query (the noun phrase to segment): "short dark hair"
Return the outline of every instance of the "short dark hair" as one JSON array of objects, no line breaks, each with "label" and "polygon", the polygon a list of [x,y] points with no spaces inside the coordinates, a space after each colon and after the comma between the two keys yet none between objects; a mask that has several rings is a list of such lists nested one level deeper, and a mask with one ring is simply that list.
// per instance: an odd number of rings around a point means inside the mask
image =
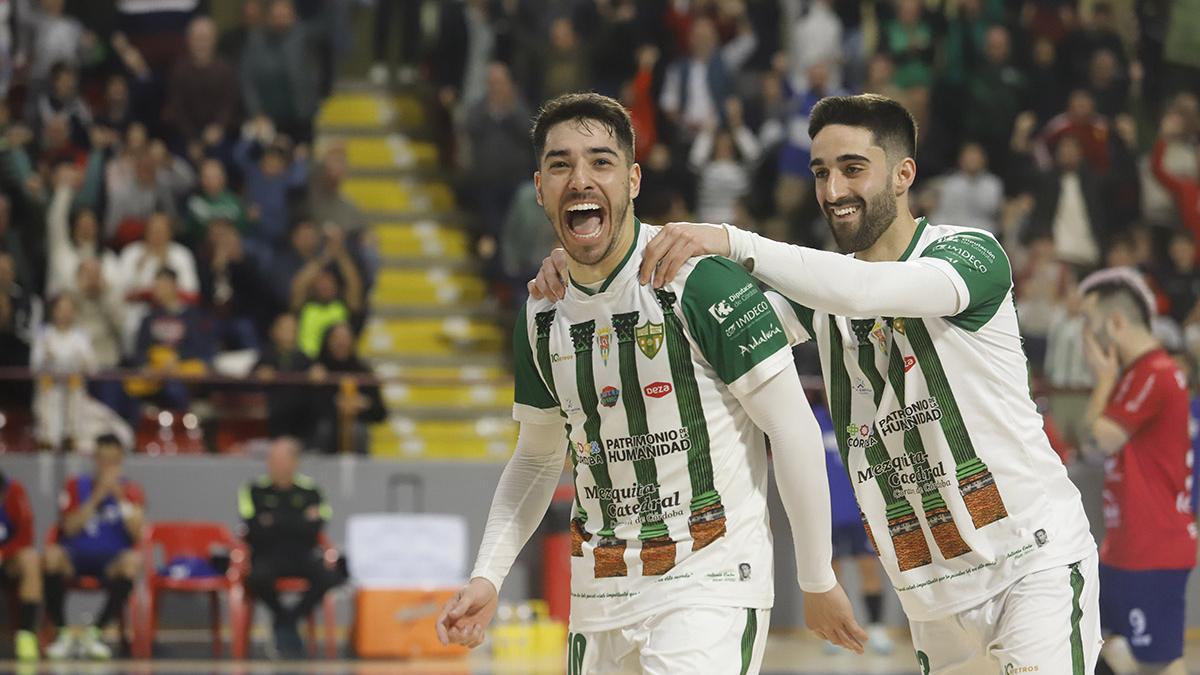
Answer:
[{"label": "short dark hair", "polygon": [[1145,328],[1150,328],[1154,309],[1148,305],[1146,297],[1129,283],[1119,278],[1111,278],[1092,285],[1086,289],[1085,295],[1095,295],[1099,304],[1106,308],[1118,310],[1130,319],[1137,321]]},{"label": "short dark hair", "polygon": [[531,134],[535,155],[535,162],[540,166],[549,129],[562,122],[577,120],[584,123],[594,121],[613,134],[622,150],[626,155],[628,163],[632,164],[634,158],[635,134],[629,113],[618,101],[610,97],[594,93],[572,93],[558,96],[543,105],[534,119]]},{"label": "short dark hair", "polygon": [[97,449],[103,446],[114,446],[121,450],[123,454],[125,448],[119,438],[115,434],[107,433],[97,437],[95,441],[95,445]]},{"label": "short dark hair", "polygon": [[907,157],[914,157],[916,152],[917,132],[916,122],[907,109],[894,99],[874,94],[861,94],[850,96],[836,96],[823,98],[812,109],[809,120],[809,137],[814,138],[825,126],[837,124],[868,129],[872,134],[876,144],[883,148],[891,162]]}]

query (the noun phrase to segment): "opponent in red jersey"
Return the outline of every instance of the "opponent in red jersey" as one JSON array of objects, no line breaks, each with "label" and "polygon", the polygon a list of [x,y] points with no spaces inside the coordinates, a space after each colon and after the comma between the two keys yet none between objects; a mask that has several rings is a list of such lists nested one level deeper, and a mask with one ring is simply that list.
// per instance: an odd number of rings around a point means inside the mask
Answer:
[{"label": "opponent in red jersey", "polygon": [[1126,269],[1101,271],[1083,283],[1086,354],[1096,380],[1087,412],[1092,451],[1107,456],[1104,502],[1107,533],[1100,550],[1100,587],[1101,621],[1104,631],[1125,636],[1144,671],[1183,675],[1184,599],[1187,577],[1196,560],[1196,534],[1191,503],[1191,450],[1188,429],[1189,400],[1185,375],[1151,332],[1152,297],[1136,272]]},{"label": "opponent in red jersey", "polygon": [[33,541],[33,514],[25,489],[20,482],[8,478],[0,471],[0,581],[16,585],[20,604],[19,625],[15,637],[15,654],[18,660],[29,661],[38,659],[38,641],[35,633],[37,610],[42,598],[42,582],[39,556]]}]

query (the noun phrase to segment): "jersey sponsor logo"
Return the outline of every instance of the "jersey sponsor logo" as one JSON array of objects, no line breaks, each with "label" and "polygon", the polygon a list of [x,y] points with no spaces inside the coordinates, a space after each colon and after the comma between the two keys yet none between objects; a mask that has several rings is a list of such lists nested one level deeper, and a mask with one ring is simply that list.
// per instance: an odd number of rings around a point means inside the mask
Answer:
[{"label": "jersey sponsor logo", "polygon": [[612,438],[606,440],[606,454],[608,462],[637,461],[660,457],[680,452],[686,452],[693,448],[687,427],[675,429],[632,436]]},{"label": "jersey sponsor logo", "polygon": [[862,378],[856,378],[853,387],[853,389],[858,395],[871,396],[872,392],[865,382]]},{"label": "jersey sponsor logo", "polygon": [[914,356],[905,356],[903,359],[903,367],[905,372],[908,372],[916,365],[917,361]]},{"label": "jersey sponsor logo", "polygon": [[[968,266],[983,274],[988,272],[988,264],[975,255],[976,251],[994,261],[994,255],[984,247],[978,243],[969,239],[958,239],[954,241],[945,241],[932,246],[929,252],[937,252],[946,251],[954,254],[955,259],[950,261],[953,264],[959,264]],[[975,252],[969,251],[959,243],[971,246]]]},{"label": "jersey sponsor logo", "polygon": [[663,323],[652,323],[648,321],[635,329],[635,341],[640,351],[649,359],[654,359],[659,352],[664,341],[665,332]]},{"label": "jersey sponsor logo", "polygon": [[723,324],[728,317],[743,303],[756,287],[753,283],[747,283],[742,287],[725,299],[711,305],[708,310],[710,314],[716,320],[718,324]]},{"label": "jersey sponsor logo", "polygon": [[726,300],[723,300],[710,306],[708,310],[710,314],[717,320],[718,324],[723,324],[729,315],[733,313],[734,309]]},{"label": "jersey sponsor logo", "polygon": [[847,428],[847,444],[848,448],[861,449],[865,449],[873,447],[878,444],[879,440],[877,435],[873,434],[870,427],[866,425],[857,426],[851,423]]},{"label": "jersey sponsor logo", "polygon": [[[891,457],[870,466],[865,470],[858,470],[856,478],[859,484],[875,479],[879,475],[886,475],[889,486],[906,494],[919,493],[921,489],[907,490],[908,486],[945,487],[951,485],[949,480],[937,480],[946,476],[945,466],[941,461],[935,466],[929,466],[927,453],[915,452],[896,457]],[[936,486],[929,486],[930,481],[936,481]]]},{"label": "jersey sponsor logo", "polygon": [[611,347],[611,339],[612,331],[611,327],[602,327],[597,332],[597,342],[599,346],[602,359],[605,365],[607,365]]},{"label": "jersey sponsor logo", "polygon": [[776,325],[769,330],[765,329],[761,330],[759,336],[752,336],[749,345],[739,345],[739,353],[744,356],[750,354],[766,343],[773,337],[782,333],[782,329]]},{"label": "jersey sponsor logo", "polygon": [[745,312],[726,327],[725,332],[727,337],[732,337],[740,333],[764,317],[771,315],[770,303],[764,298],[763,300],[746,310]]},{"label": "jersey sponsor logo", "polygon": [[616,405],[620,394],[619,389],[611,386],[605,386],[600,393],[600,400],[602,405],[606,407],[612,407]]},{"label": "jersey sponsor logo", "polygon": [[893,433],[911,430],[922,424],[941,420],[942,412],[936,398],[930,397],[913,402],[901,409],[892,412],[878,422],[878,428],[881,435],[887,436]]},{"label": "jersey sponsor logo", "polygon": [[645,386],[644,391],[645,395],[654,398],[662,398],[672,393],[673,389],[672,385],[667,382],[658,381]]},{"label": "jersey sponsor logo", "polygon": [[567,354],[551,353],[551,362],[556,363],[563,361],[570,361],[575,358],[575,354]]},{"label": "jersey sponsor logo", "polygon": [[1004,673],[1007,675],[1018,675],[1028,673],[1040,672],[1040,669],[1038,665],[1017,665],[1011,662],[1006,664]]},{"label": "jersey sponsor logo", "polygon": [[661,487],[657,482],[623,487],[609,487],[587,486],[583,487],[583,498],[589,500],[608,501],[607,512],[609,516],[622,522],[660,522],[666,519],[680,517],[686,513],[681,509],[681,494],[678,490],[666,496],[659,496]]},{"label": "jersey sponsor logo", "polygon": [[601,445],[598,441],[591,441],[587,443],[577,441],[573,442],[576,452],[577,463],[592,466],[600,464],[605,460]]}]

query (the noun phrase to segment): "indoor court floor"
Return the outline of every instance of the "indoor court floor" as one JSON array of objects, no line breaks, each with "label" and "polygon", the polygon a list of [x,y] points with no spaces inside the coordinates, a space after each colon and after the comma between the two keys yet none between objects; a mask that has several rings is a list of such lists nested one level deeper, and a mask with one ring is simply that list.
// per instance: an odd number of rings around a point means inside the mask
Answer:
[{"label": "indoor court floor", "polygon": [[[493,661],[483,653],[464,660],[438,661],[341,661],[317,660],[294,662],[249,661],[245,662],[175,659],[163,659],[151,662],[117,661],[103,664],[84,662],[45,663],[29,666],[0,661],[0,673],[23,675],[149,675],[157,674],[224,675],[344,674],[351,675],[558,675],[566,671],[560,658],[538,663]],[[801,637],[772,635],[764,662],[763,675],[919,675],[910,646],[899,640],[894,655],[886,657],[871,655],[857,657],[850,654],[826,655],[818,641]],[[1200,641],[1188,644],[1187,656],[1188,672],[1200,674]]]}]

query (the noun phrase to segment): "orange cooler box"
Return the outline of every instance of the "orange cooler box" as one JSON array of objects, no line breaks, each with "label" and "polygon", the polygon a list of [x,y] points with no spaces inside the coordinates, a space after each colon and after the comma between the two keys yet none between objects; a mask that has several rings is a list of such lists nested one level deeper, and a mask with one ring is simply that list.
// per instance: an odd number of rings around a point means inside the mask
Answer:
[{"label": "orange cooler box", "polygon": [[454,657],[467,655],[469,649],[459,646],[442,646],[437,637],[435,624],[442,608],[458,589],[416,590],[371,589],[357,590],[354,635],[354,646],[357,656],[365,658]]}]

